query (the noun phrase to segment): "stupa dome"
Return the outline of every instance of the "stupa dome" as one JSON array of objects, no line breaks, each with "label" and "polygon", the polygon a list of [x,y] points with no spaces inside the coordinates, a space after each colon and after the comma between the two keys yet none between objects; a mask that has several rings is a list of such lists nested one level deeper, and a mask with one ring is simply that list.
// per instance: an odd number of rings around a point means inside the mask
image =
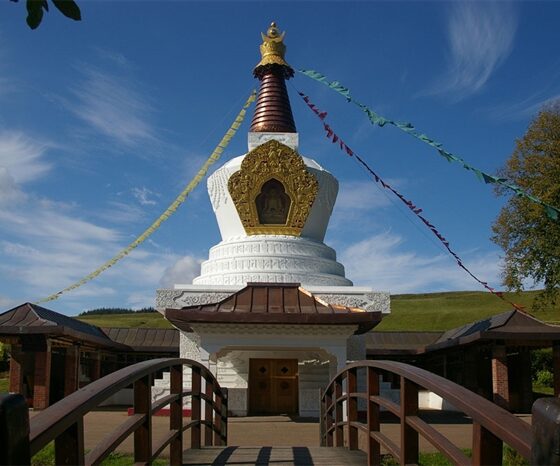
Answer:
[{"label": "stupa dome", "polygon": [[274,22],[264,36],[261,48],[262,59],[253,72],[261,83],[248,140],[249,152],[231,160],[214,172],[208,179],[208,190],[223,241],[210,250],[209,259],[202,264],[201,275],[193,280],[194,285],[244,285],[250,282],[298,282],[304,285],[351,286],[352,282],[345,278],[343,266],[337,262],[335,251],[323,243],[327,227],[338,192],[338,183],[335,177],[313,160],[298,154],[298,137],[284,80],[293,76],[293,71],[284,58],[283,37]]}]

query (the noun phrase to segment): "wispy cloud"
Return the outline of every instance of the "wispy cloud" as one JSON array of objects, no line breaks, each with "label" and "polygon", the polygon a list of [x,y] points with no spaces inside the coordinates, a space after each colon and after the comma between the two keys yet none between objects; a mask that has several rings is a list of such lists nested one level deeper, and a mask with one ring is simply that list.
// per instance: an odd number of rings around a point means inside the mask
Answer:
[{"label": "wispy cloud", "polygon": [[504,61],[509,55],[512,49],[517,26],[517,16],[512,4],[505,2],[484,2],[463,1],[452,3],[448,19],[447,30],[449,52],[447,70],[441,79],[437,81],[431,89],[423,93],[424,95],[445,94],[454,99],[459,100],[477,92],[484,86],[494,72]]},{"label": "wispy cloud", "polygon": [[[364,227],[371,225],[376,222],[376,219],[365,213],[370,213],[386,208],[392,204],[390,197],[373,183],[369,181],[340,181],[339,193],[330,223],[330,229],[335,230],[345,228],[349,225]],[[402,185],[403,180],[387,180],[392,185]]]},{"label": "wispy cloud", "polygon": [[158,203],[152,198],[159,197],[159,194],[154,192],[149,189],[145,187],[140,188],[136,187],[132,189],[132,193],[134,197],[140,204],[144,206],[149,205],[155,205]]},{"label": "wispy cloud", "polygon": [[120,52],[99,47],[93,47],[94,50],[100,58],[113,64],[125,68],[131,68],[132,66],[131,62]]},{"label": "wispy cloud", "polygon": [[[340,254],[340,261],[345,265],[347,277],[354,281],[354,285],[367,285],[379,290],[385,290],[394,293],[427,292],[458,290],[481,289],[479,285],[461,269],[456,264],[453,259],[444,253],[432,255],[421,255],[406,249],[405,242],[401,236],[385,232],[373,236],[342,250]],[[500,280],[500,260],[497,253],[477,254],[472,252],[464,255],[463,259],[469,268],[482,279],[494,286],[499,286]]]},{"label": "wispy cloud", "polygon": [[20,190],[15,181],[13,177],[10,173],[7,168],[0,166],[0,205],[4,204],[13,203],[11,204],[17,203],[25,198],[24,193]]},{"label": "wispy cloud", "polygon": [[106,137],[127,147],[139,146],[148,142],[157,142],[157,137],[155,129],[151,122],[151,116],[154,110],[145,94],[139,88],[140,86],[127,76],[112,74],[90,66],[82,65],[80,69],[82,73],[82,82],[73,89],[74,101],[66,103],[69,109],[92,129]]},{"label": "wispy cloud", "polygon": [[19,131],[2,131],[0,134],[0,166],[7,170],[16,183],[24,183],[38,179],[51,169],[51,165],[45,161],[43,156],[48,147],[48,144],[36,141]]},{"label": "wispy cloud", "polygon": [[192,280],[200,274],[201,259],[190,256],[184,256],[175,262],[173,265],[166,269],[160,280],[160,287],[169,288],[176,284],[188,284],[192,283]]},{"label": "wispy cloud", "polygon": [[341,211],[355,210],[363,211],[376,209],[390,205],[390,199],[370,181],[344,181],[340,183],[339,195],[336,204]]},{"label": "wispy cloud", "polygon": [[509,105],[500,105],[486,110],[487,114],[498,120],[520,120],[533,117],[542,110],[550,106],[558,105],[560,102],[560,93],[546,97],[542,94],[544,93],[540,91],[527,98]]}]

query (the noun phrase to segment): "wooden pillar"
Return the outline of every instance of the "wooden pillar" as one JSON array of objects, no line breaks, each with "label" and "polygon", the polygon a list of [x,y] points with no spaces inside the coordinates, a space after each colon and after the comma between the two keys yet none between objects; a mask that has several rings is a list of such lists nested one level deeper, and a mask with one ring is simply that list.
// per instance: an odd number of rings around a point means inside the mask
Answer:
[{"label": "wooden pillar", "polygon": [[75,344],[66,348],[65,360],[64,383],[64,396],[67,396],[79,389],[80,357],[80,346]]},{"label": "wooden pillar", "polygon": [[102,359],[100,351],[96,351],[91,353],[93,359],[92,363],[91,374],[91,379],[90,381],[92,382],[101,378],[101,359]]},{"label": "wooden pillar", "polygon": [[509,384],[507,358],[507,353],[505,345],[495,345],[492,350],[492,377],[493,399],[494,403],[503,408],[510,409]]},{"label": "wooden pillar", "polygon": [[24,361],[22,349],[20,344],[12,344],[10,354],[9,388],[9,393],[16,393],[23,394],[23,383]]},{"label": "wooden pillar", "polygon": [[478,386],[478,376],[477,365],[478,357],[477,355],[478,351],[477,347],[469,347],[465,348],[463,355],[463,378],[462,385],[466,388],[476,393]]},{"label": "wooden pillar", "polygon": [[554,397],[560,397],[560,342],[554,342],[553,347],[553,358],[554,392]]},{"label": "wooden pillar", "polygon": [[525,347],[520,349],[519,359],[520,379],[519,389],[520,401],[519,408],[521,412],[527,413],[531,413],[531,410],[533,402],[532,379],[531,368],[531,360],[529,348]]},{"label": "wooden pillar", "polygon": [[33,389],[33,407],[36,409],[46,409],[49,405],[51,370],[51,345],[49,340],[47,339],[44,346],[38,348],[35,352],[34,388]]}]

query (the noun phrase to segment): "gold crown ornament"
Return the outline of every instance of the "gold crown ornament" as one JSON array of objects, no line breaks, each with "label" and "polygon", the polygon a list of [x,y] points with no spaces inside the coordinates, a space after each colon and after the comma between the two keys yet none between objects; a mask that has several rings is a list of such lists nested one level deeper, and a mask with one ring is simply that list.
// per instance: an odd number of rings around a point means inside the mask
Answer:
[{"label": "gold crown ornament", "polygon": [[286,47],[283,41],[286,32],[281,33],[275,22],[272,22],[266,34],[262,33],[261,34],[263,42],[260,46],[261,60],[256,66],[255,70],[260,67],[268,65],[279,65],[291,68],[284,58]]}]

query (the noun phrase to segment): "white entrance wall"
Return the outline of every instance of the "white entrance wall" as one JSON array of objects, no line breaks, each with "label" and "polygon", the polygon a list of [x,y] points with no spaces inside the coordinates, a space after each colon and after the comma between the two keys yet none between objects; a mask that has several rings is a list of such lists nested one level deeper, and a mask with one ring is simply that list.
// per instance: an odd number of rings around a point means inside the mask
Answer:
[{"label": "white entrance wall", "polygon": [[356,325],[255,325],[233,324],[195,324],[191,333],[181,332],[181,345],[180,356],[200,361],[216,375],[220,384],[229,389],[229,409],[233,415],[243,416],[247,415],[248,399],[248,378],[249,358],[290,358],[298,360],[299,382],[299,416],[318,417],[320,389],[325,387],[332,376],[346,365],[349,342],[356,328]]}]

